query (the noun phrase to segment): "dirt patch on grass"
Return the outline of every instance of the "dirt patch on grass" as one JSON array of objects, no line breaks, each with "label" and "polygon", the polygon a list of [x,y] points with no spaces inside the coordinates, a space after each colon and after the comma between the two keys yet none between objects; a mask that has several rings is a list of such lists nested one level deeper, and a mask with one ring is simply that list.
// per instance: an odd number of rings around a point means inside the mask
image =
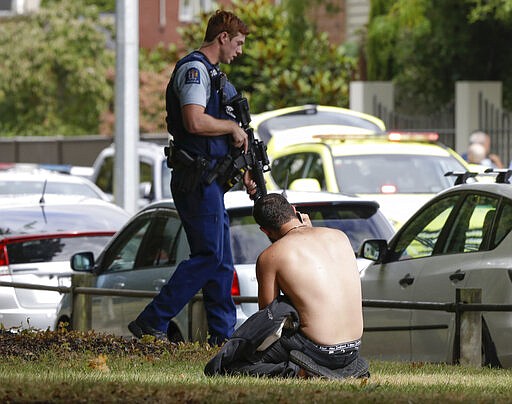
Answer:
[{"label": "dirt patch on grass", "polygon": [[82,332],[61,330],[57,331],[42,331],[24,330],[18,331],[0,330],[0,357],[17,357],[29,360],[36,360],[43,354],[53,352],[61,354],[70,353],[82,353],[86,352],[94,354],[137,356],[160,356],[164,354],[174,354],[180,356],[200,352],[208,353],[207,357],[212,356],[215,349],[208,346],[197,344],[178,344],[167,341],[157,340],[149,336],[142,339],[119,337],[107,334],[100,334],[93,331]]}]

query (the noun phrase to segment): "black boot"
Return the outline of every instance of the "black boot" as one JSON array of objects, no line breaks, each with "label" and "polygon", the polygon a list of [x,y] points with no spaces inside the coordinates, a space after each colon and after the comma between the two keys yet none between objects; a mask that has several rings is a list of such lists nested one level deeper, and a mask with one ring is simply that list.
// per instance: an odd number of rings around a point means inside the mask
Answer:
[{"label": "black boot", "polygon": [[158,340],[167,340],[167,334],[148,325],[144,322],[138,318],[137,319],[129,323],[128,328],[129,330],[136,338],[141,339],[145,335],[149,335],[154,336]]}]

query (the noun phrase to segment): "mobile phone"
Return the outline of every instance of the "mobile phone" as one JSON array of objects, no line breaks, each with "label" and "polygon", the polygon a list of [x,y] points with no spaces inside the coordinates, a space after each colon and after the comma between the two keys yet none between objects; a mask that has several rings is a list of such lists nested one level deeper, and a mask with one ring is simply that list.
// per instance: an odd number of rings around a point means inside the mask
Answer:
[{"label": "mobile phone", "polygon": [[296,215],[298,219],[302,224],[303,222],[302,214],[298,211],[296,211]]}]

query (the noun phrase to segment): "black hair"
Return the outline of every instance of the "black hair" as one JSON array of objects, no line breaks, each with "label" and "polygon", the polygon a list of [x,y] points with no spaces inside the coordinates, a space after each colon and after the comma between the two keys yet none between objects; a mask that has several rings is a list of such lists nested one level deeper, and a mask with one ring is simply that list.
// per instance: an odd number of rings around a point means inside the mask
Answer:
[{"label": "black hair", "polygon": [[295,212],[292,206],[283,195],[276,193],[270,193],[261,197],[255,202],[253,210],[253,216],[257,224],[263,228],[276,231],[279,230],[282,225],[288,222],[295,217]]}]

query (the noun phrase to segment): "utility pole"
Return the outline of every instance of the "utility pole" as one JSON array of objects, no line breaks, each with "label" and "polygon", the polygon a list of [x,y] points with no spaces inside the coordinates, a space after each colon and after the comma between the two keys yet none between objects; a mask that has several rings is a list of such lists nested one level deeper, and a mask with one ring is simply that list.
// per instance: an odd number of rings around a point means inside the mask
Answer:
[{"label": "utility pole", "polygon": [[139,167],[137,151],[137,143],[139,139],[139,72],[138,65],[139,43],[139,26],[138,22],[139,0],[116,0],[116,64],[115,87],[115,148],[114,171],[114,195],[115,203],[125,209],[132,214],[138,210],[139,182]]}]

